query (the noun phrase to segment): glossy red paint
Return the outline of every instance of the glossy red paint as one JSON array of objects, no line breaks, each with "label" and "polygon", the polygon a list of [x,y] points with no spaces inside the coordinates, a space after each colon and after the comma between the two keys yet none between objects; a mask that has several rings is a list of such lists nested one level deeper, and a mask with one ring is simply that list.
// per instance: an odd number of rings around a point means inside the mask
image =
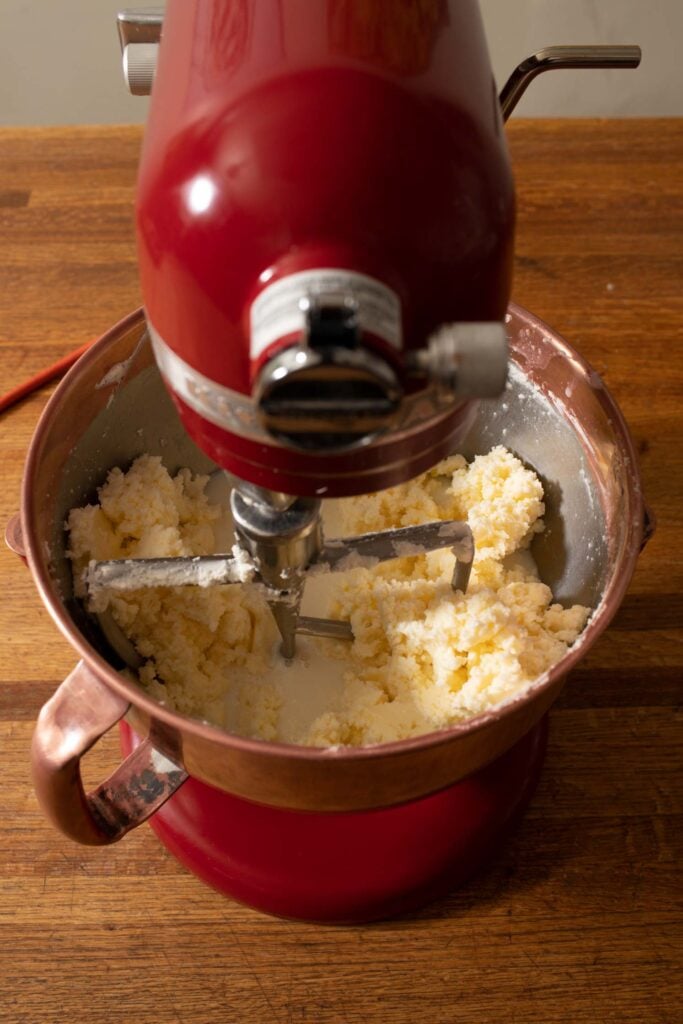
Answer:
[{"label": "glossy red paint", "polygon": [[[193,873],[221,892],[259,910],[279,916],[330,923],[356,923],[403,914],[453,890],[487,862],[526,807],[536,787],[545,754],[547,726],[546,717],[503,756],[474,775],[438,793],[398,806],[359,813],[315,814],[270,807],[248,801],[190,778],[149,822],[162,843]],[[123,722],[120,732],[124,757],[140,741]]]},{"label": "glossy red paint", "polygon": [[[498,103],[476,0],[432,0],[428,4],[392,6],[390,34],[385,0],[355,5],[333,0],[169,0],[139,178],[137,216],[141,283],[148,318],[170,347],[209,379],[248,395],[252,383],[248,330],[249,306],[262,288],[285,275],[311,268],[346,268],[370,275],[394,290],[402,302],[404,350],[420,347],[442,322],[502,319],[509,298],[514,224],[513,188]],[[242,476],[268,486],[279,487],[272,471],[281,458],[280,450],[264,443],[257,457],[240,463]],[[235,471],[234,438],[226,432],[219,446],[202,419],[185,420],[196,442],[207,450],[225,449],[222,463]],[[299,453],[292,457],[304,476],[310,472],[315,456]],[[366,454],[361,450],[347,455],[349,468],[360,467]]]},{"label": "glossy red paint", "polygon": [[399,442],[395,440],[336,455],[312,455],[303,460],[302,453],[283,447],[276,448],[229,433],[203,418],[172,392],[174,401],[187,432],[214,461],[239,477],[268,488],[307,497],[341,497],[381,490],[399,483],[429,469],[456,449],[460,439],[466,435],[476,416],[477,402],[465,403],[436,424]]}]

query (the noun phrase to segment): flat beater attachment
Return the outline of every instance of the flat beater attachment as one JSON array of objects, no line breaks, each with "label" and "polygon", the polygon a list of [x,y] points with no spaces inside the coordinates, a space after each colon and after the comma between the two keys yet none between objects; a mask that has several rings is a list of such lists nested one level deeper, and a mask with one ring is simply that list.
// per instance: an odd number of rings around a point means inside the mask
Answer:
[{"label": "flat beater attachment", "polygon": [[320,501],[297,498],[285,509],[234,490],[231,497],[231,509],[238,542],[230,554],[187,557],[124,559],[91,562],[85,573],[85,582],[91,599],[104,590],[119,592],[151,587],[206,586],[249,583],[263,586],[282,638],[282,655],[288,659],[294,656],[296,633],[340,639],[353,639],[350,622],[299,615],[306,576],[320,573],[348,571],[355,568],[371,568],[382,562],[448,548],[452,550],[455,557],[452,586],[455,591],[466,593],[474,555],[474,541],[470,527],[464,522],[442,521],[324,541],[320,522]]}]

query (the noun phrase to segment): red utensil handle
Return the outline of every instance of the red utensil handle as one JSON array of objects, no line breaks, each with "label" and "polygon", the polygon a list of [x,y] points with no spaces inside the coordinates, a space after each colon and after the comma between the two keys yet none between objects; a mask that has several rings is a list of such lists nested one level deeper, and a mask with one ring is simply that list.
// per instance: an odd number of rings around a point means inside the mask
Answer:
[{"label": "red utensil handle", "polygon": [[89,341],[22,383],[0,397],[0,413],[11,407],[19,401],[56,377],[60,376],[67,371],[90,346],[93,341]]}]

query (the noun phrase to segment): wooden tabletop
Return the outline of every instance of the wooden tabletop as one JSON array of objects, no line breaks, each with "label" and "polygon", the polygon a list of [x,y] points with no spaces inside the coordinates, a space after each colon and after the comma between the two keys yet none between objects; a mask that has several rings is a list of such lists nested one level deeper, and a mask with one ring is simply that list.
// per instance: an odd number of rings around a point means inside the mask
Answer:
[{"label": "wooden tabletop", "polygon": [[[513,121],[509,129],[520,204],[514,299],[551,323],[595,365],[620,403],[637,442],[647,496],[658,516],[658,531],[643,556],[618,618],[571,678],[551,717],[549,753],[541,785],[521,827],[484,872],[451,897],[404,919],[362,927],[335,928],[288,923],[262,916],[213,893],[174,862],[145,826],[108,850],[77,847],[50,829],[39,812],[29,779],[27,752],[36,712],[76,659],[43,608],[26,568],[6,550],[0,553],[2,597],[0,604],[0,1020],[4,1024],[214,1022],[348,1022],[575,1024],[680,1022],[683,1003],[681,876],[683,782],[680,717],[676,717],[683,670],[683,121]],[[128,127],[6,130],[0,131],[0,393],[100,332],[139,304],[133,235],[132,198],[141,130]],[[0,425],[0,525],[17,509],[24,454],[50,389],[45,389],[3,416]],[[102,778],[118,759],[118,738],[110,733],[88,758],[90,781]]]}]

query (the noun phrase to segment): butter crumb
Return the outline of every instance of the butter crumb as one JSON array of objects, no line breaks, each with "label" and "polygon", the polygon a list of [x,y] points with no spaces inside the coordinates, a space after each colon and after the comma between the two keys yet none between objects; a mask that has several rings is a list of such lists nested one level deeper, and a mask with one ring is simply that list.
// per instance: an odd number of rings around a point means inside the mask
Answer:
[{"label": "butter crumb", "polygon": [[[318,693],[317,711],[283,733],[283,721],[293,722],[292,705],[302,697],[292,682],[297,671],[278,665],[278,636],[271,614],[257,587],[242,586],[162,588],[110,595],[111,614],[146,662],[137,675],[142,688],[166,706],[245,736],[328,747],[384,743],[419,735],[465,720],[519,694],[562,657],[584,627],[590,610],[580,605],[564,609],[537,575],[529,555],[520,555],[543,526],[543,488],[538,476],[501,445],[467,463],[461,455],[450,456],[421,477],[382,492],[326,503],[337,533],[348,535],[439,520],[466,519],[474,534],[476,549],[468,594],[454,593],[450,585],[454,556],[447,550],[417,556],[406,548],[405,557],[375,566],[361,565],[330,579],[328,606],[317,613],[351,620],[354,636],[353,644],[310,638],[306,671],[315,675],[331,665],[342,682],[326,705]],[[85,597],[81,574],[90,559],[205,554],[213,552],[215,523],[224,511],[205,496],[207,478],[182,470],[172,478],[158,457],[142,455],[126,473],[113,468],[99,492],[99,504],[71,510],[67,522],[76,596]]]}]

